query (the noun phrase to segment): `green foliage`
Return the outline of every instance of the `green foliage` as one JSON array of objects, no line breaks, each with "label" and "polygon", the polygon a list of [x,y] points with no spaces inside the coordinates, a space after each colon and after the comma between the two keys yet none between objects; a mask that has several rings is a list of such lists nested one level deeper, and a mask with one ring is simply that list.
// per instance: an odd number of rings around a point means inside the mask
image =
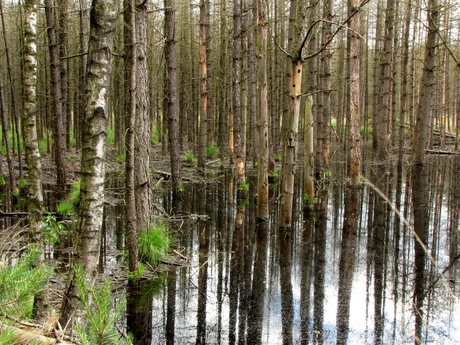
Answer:
[{"label": "green foliage", "polygon": [[207,158],[212,159],[214,159],[219,154],[219,150],[218,147],[214,144],[210,144],[207,148]]},{"label": "green foliage", "polygon": [[[367,133],[368,135],[372,135],[373,133],[373,128],[370,126],[368,126],[367,129]],[[360,132],[361,134],[365,134],[365,127],[366,126],[362,125],[360,127]]]},{"label": "green foliage", "polygon": [[280,162],[282,158],[282,154],[280,152],[276,152],[275,154],[274,152],[274,160],[278,162]]},{"label": "green foliage", "polygon": [[143,275],[145,271],[145,266],[142,262],[140,263],[139,264],[137,270],[134,272],[128,272],[128,280],[136,280],[140,279]]},{"label": "green foliage", "polygon": [[116,161],[120,163],[122,163],[126,162],[126,153],[124,150],[123,152],[119,154],[116,158]]},{"label": "green foliage", "polygon": [[[16,142],[13,148],[13,135],[15,140],[17,139],[15,133],[10,129],[8,132],[8,136],[10,144],[10,147],[13,152],[13,154],[17,154],[17,144]],[[23,136],[20,132],[19,136],[21,152],[24,152],[24,147]],[[2,140],[1,153],[2,151],[3,156],[6,156],[6,147],[5,142],[6,141]],[[1,124],[0,127],[0,132],[3,133]]]},{"label": "green foliage", "polygon": [[14,334],[12,330],[6,329],[8,330],[1,331],[0,336],[0,345],[9,345],[13,344]]},{"label": "green foliage", "polygon": [[138,241],[138,245],[139,257],[142,262],[147,262],[153,266],[154,265],[158,264],[159,260],[164,257],[168,254],[171,247],[171,240],[168,231],[167,226],[163,223],[157,223],[151,228],[146,232],[139,235]]},{"label": "green foliage", "polygon": [[80,201],[80,187],[81,189],[80,181],[77,181],[72,184],[71,189],[69,193],[64,200],[58,203],[57,208],[57,213],[61,215],[67,216],[78,215],[77,208]]},{"label": "green foliage", "polygon": [[151,135],[150,140],[152,144],[155,144],[159,142],[160,134],[158,128],[155,126],[154,126],[151,132]]},{"label": "green foliage", "polygon": [[38,267],[33,267],[38,258],[41,253],[41,249],[36,245],[30,245],[24,255],[20,257],[14,265],[10,266],[0,267],[0,313],[6,314],[21,319],[30,317],[32,310],[34,297],[43,287],[51,275],[51,269],[42,266]]},{"label": "green foliage", "polygon": [[0,186],[4,186],[6,183],[5,177],[4,176],[0,174]]},{"label": "green foliage", "polygon": [[197,157],[192,153],[189,152],[185,153],[185,158],[186,162],[194,164],[197,163]]},{"label": "green foliage", "polygon": [[82,266],[75,266],[75,281],[83,306],[88,319],[85,329],[79,322],[75,326],[75,331],[80,342],[84,345],[107,345],[132,344],[131,338],[124,341],[120,340],[118,332],[115,325],[116,322],[122,314],[126,304],[125,300],[119,300],[117,305],[113,311],[112,306],[113,299],[110,281],[107,278],[100,287],[96,288],[90,287],[85,283]]},{"label": "green foliage", "polygon": [[239,192],[240,191],[243,192],[247,192],[249,191],[249,187],[250,187],[248,182],[244,181],[240,183],[237,188]]},{"label": "green foliage", "polygon": [[275,169],[274,171],[268,174],[269,177],[275,179],[279,178],[280,173],[279,169]]},{"label": "green foliage", "polygon": [[112,126],[108,128],[107,134],[107,138],[106,140],[107,144],[110,144],[114,142],[115,136],[115,130],[113,126]]},{"label": "green foliage", "polygon": [[50,214],[47,215],[43,216],[42,223],[42,227],[43,239],[45,243],[50,244],[54,244],[59,243],[60,239],[59,234],[67,230],[64,224],[58,222],[54,216]]},{"label": "green foliage", "polygon": [[48,145],[47,138],[45,137],[41,139],[40,139],[38,143],[38,146],[40,154],[41,155],[43,156],[48,150]]}]

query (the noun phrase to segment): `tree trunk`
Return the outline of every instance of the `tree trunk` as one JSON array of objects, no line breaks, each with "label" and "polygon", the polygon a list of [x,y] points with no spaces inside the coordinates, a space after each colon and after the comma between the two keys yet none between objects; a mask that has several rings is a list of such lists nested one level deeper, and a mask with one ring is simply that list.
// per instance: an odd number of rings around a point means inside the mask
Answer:
[{"label": "tree trunk", "polygon": [[199,129],[198,158],[198,169],[204,169],[206,160],[207,140],[208,102],[207,69],[208,65],[207,60],[208,59],[207,54],[208,32],[208,23],[207,8],[205,0],[200,0],[199,6],[200,10],[200,34],[199,39],[200,71],[200,114]]},{"label": "tree trunk", "polygon": [[9,178],[8,182],[9,190],[8,194],[13,192],[16,188],[15,178],[14,175],[12,161],[12,156],[9,135],[8,123],[6,109],[2,77],[0,75],[0,114],[1,118],[2,130],[3,139],[5,147]]},{"label": "tree trunk", "polygon": [[233,141],[235,161],[234,160],[237,177],[238,196],[244,198],[246,188],[243,186],[246,182],[246,167],[244,147],[244,139],[242,135],[242,121],[241,98],[241,47],[242,43],[241,20],[241,5],[240,0],[234,0],[233,25],[233,64],[232,68],[233,74],[233,132]]},{"label": "tree trunk", "polygon": [[258,172],[257,189],[257,212],[256,216],[260,219],[268,220],[269,215],[268,175],[268,161],[269,157],[268,138],[268,96],[267,73],[267,37],[268,33],[267,22],[267,0],[258,0],[258,6],[257,39],[258,43],[257,60],[258,77],[257,90],[259,103],[257,111],[258,117],[258,129],[257,134],[258,138],[257,163]]},{"label": "tree trunk", "polygon": [[136,200],[135,189],[135,138],[137,130],[135,125],[136,117],[136,106],[137,102],[136,93],[136,70],[137,60],[135,56],[136,46],[136,24],[135,13],[136,11],[135,0],[126,0],[124,3],[124,40],[126,52],[124,56],[125,60],[125,97],[126,101],[125,110],[125,125],[126,129],[125,138],[125,150],[126,154],[125,169],[125,185],[126,191],[125,195],[126,213],[126,243],[129,255],[128,266],[129,272],[133,272],[137,270],[138,266],[137,226]]},{"label": "tree trunk", "polygon": [[[118,1],[110,0],[93,0],[91,9],[89,50],[87,72],[85,117],[83,122],[81,176],[81,191],[79,215],[72,263],[73,267],[78,264],[82,265],[86,283],[92,285],[98,273],[100,242],[103,217],[105,170],[105,148],[108,122],[109,116],[107,112],[109,83],[111,70],[113,39],[118,11]],[[77,319],[82,316],[76,289],[74,282],[75,275],[73,269],[69,276],[61,310],[60,323],[65,326],[76,311]]]},{"label": "tree trunk", "polygon": [[312,96],[308,95],[305,104],[305,132],[304,139],[304,173],[303,178],[304,188],[304,192],[303,196],[304,200],[304,209],[312,210],[314,205],[314,178],[313,173],[314,169],[314,158],[313,160],[314,152],[314,138],[313,127],[314,125],[312,107]]},{"label": "tree trunk", "polygon": [[427,139],[430,135],[431,113],[434,102],[435,96],[434,88],[435,84],[435,79],[436,53],[438,22],[440,9],[437,0],[429,0],[427,9],[428,13],[428,32],[425,47],[425,52],[420,91],[419,104],[417,113],[415,126],[413,148],[414,152],[413,159],[414,164],[419,165],[423,165],[424,161],[425,151],[428,142]]},{"label": "tree trunk", "polygon": [[138,231],[147,231],[152,223],[152,190],[150,174],[150,154],[151,124],[149,116],[149,111],[150,107],[148,93],[147,39],[147,3],[143,1],[141,5],[136,5],[135,20],[135,40],[134,44],[135,74],[135,136],[134,142],[135,156],[134,164],[135,174],[135,191],[137,226]]},{"label": "tree trunk", "polygon": [[[332,60],[333,48],[330,44],[325,46],[321,61],[320,76],[321,83],[322,115],[322,127],[317,129],[317,139],[318,151],[320,154],[315,161],[316,167],[316,173],[319,174],[321,179],[326,178],[330,162],[331,124],[331,103],[332,81],[332,76],[331,72],[332,68]],[[323,32],[323,45],[331,39],[332,34],[333,8],[333,0],[327,0],[323,2],[323,17],[326,21]]]},{"label": "tree trunk", "polygon": [[377,145],[374,147],[376,156],[380,160],[386,160],[389,155],[389,126],[391,115],[391,109],[392,101],[391,97],[392,93],[392,82],[391,78],[392,74],[393,52],[393,33],[395,5],[395,0],[388,0],[385,15],[385,22],[383,42],[383,49],[380,61],[380,80],[379,85],[381,85],[381,93],[379,96],[379,101],[380,99],[378,110],[374,111],[374,123],[376,126],[374,132]]},{"label": "tree trunk", "polygon": [[[29,223],[29,242],[38,244],[42,248],[42,208],[43,204],[42,171],[41,159],[38,146],[37,127],[37,48],[37,5],[35,0],[26,0],[24,7],[25,16],[24,27],[24,59],[23,82],[24,126],[24,137],[26,161],[28,169],[28,201]],[[43,319],[46,315],[47,303],[46,294],[43,292],[36,295],[33,312],[33,316],[38,319]],[[42,252],[38,264],[39,265],[44,263],[44,256]]]},{"label": "tree trunk", "polygon": [[61,191],[65,190],[66,179],[65,156],[65,149],[64,126],[65,122],[62,109],[62,101],[60,73],[60,63],[55,28],[55,24],[53,6],[52,0],[45,0],[45,7],[47,28],[51,73],[52,115],[54,147],[54,157],[56,166],[57,184],[57,191]]},{"label": "tree trunk", "polygon": [[360,118],[360,57],[360,38],[359,33],[360,27],[359,0],[349,0],[348,8],[350,19],[348,25],[349,69],[349,148],[348,171],[348,175],[350,179],[351,186],[356,186],[360,184],[361,170],[360,130],[359,124]]},{"label": "tree trunk", "polygon": [[292,224],[293,197],[294,193],[294,184],[296,169],[296,152],[298,145],[298,130],[300,111],[301,95],[302,75],[303,63],[300,57],[292,60],[292,66],[290,90],[290,103],[289,112],[285,128],[284,139],[284,145],[282,169],[282,175],[280,219],[280,228],[285,229],[291,228]]},{"label": "tree trunk", "polygon": [[404,41],[401,65],[401,78],[400,109],[400,114],[399,119],[400,123],[399,134],[398,162],[398,166],[402,167],[403,163],[403,152],[405,143],[406,131],[406,122],[408,111],[408,74],[409,60],[410,48],[409,44],[410,30],[410,21],[411,15],[412,1],[408,0],[406,4],[404,24],[403,43]]},{"label": "tree trunk", "polygon": [[165,34],[166,40],[165,53],[165,57],[167,68],[167,78],[166,99],[168,115],[169,144],[172,180],[172,190],[176,195],[180,190],[182,182],[181,179],[181,164],[180,159],[178,122],[179,110],[177,98],[176,54],[175,25],[175,2],[172,0],[164,0],[165,12]]}]

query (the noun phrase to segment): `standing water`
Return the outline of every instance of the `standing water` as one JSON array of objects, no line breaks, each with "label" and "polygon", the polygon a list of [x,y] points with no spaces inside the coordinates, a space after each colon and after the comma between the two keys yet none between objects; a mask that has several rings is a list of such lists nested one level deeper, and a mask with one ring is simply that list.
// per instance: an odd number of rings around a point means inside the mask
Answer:
[{"label": "standing water", "polygon": [[[302,192],[300,180],[295,194],[294,223],[291,231],[280,231],[277,225],[278,203],[277,194],[273,193],[269,223],[257,223],[255,215],[255,198],[251,189],[249,200],[237,201],[233,176],[227,172],[207,183],[190,183],[186,185],[182,203],[171,221],[175,250],[188,260],[181,266],[168,266],[156,281],[143,282],[140,290],[128,291],[126,324],[138,344],[398,344],[408,343],[460,344],[459,264],[460,160],[456,157],[434,157],[424,169],[403,169],[370,164],[366,166],[366,181],[358,191],[349,191],[342,173],[344,166],[339,164],[334,167],[330,184],[317,193],[314,212],[306,215],[302,209]],[[107,217],[107,246],[119,248],[122,243],[120,229],[124,223]],[[171,199],[158,197],[156,205],[168,210]]]}]

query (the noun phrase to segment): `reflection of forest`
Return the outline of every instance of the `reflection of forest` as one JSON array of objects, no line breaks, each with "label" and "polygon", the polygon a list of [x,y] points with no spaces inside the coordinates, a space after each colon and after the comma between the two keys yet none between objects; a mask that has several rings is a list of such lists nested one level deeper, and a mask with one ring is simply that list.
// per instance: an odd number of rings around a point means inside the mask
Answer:
[{"label": "reflection of forest", "polygon": [[[356,191],[349,191],[338,175],[343,166],[335,167],[335,181],[319,193],[315,210],[307,216],[300,208],[301,188],[296,191],[295,222],[292,231],[279,231],[274,218],[268,223],[256,223],[255,203],[237,204],[233,182],[223,176],[218,183],[187,186],[181,210],[195,214],[208,214],[209,220],[181,222],[176,244],[189,259],[189,264],[169,273],[168,283],[162,285],[163,291],[154,296],[151,305],[153,309],[145,312],[145,317],[152,317],[151,344],[168,343],[296,344],[378,344],[414,342],[417,337],[423,342],[456,344],[460,341],[459,302],[452,294],[458,292],[458,220],[460,207],[459,158],[433,158],[422,173],[414,168],[404,171],[377,165],[369,166],[369,180],[383,192],[408,220],[427,247],[428,253],[414,240],[413,230],[398,217],[389,204],[367,185]],[[435,260],[436,266],[429,260],[430,256]],[[271,214],[277,214],[273,208]]]}]

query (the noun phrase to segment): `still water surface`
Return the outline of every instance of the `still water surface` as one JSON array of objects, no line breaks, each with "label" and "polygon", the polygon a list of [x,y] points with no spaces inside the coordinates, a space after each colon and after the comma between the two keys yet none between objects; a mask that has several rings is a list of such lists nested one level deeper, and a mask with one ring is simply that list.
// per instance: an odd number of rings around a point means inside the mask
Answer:
[{"label": "still water surface", "polygon": [[[137,344],[395,344],[413,343],[418,336],[426,344],[460,344],[459,266],[460,160],[454,157],[432,159],[428,169],[398,172],[397,168],[369,164],[366,168],[367,180],[382,190],[407,221],[403,221],[380,195],[366,184],[359,191],[351,193],[345,188],[342,165],[335,166],[330,183],[318,193],[315,212],[307,216],[302,210],[302,190],[299,181],[295,199],[295,223],[291,231],[279,231],[277,224],[278,202],[276,192],[272,195],[271,218],[268,223],[256,223],[254,197],[244,203],[236,202],[233,176],[228,172],[223,172],[210,183],[186,183],[183,201],[175,213],[182,215],[171,221],[174,232],[176,250],[188,259],[185,266],[170,266],[156,281],[145,282],[140,290],[128,292],[127,329],[135,335]],[[122,247],[122,222],[119,217],[108,216],[106,226],[106,248]],[[156,198],[157,206],[170,212],[170,199],[168,195]],[[414,240],[414,230],[427,246],[426,252]],[[106,211],[120,216],[123,207],[113,206]],[[111,266],[109,254],[105,265]]]}]

